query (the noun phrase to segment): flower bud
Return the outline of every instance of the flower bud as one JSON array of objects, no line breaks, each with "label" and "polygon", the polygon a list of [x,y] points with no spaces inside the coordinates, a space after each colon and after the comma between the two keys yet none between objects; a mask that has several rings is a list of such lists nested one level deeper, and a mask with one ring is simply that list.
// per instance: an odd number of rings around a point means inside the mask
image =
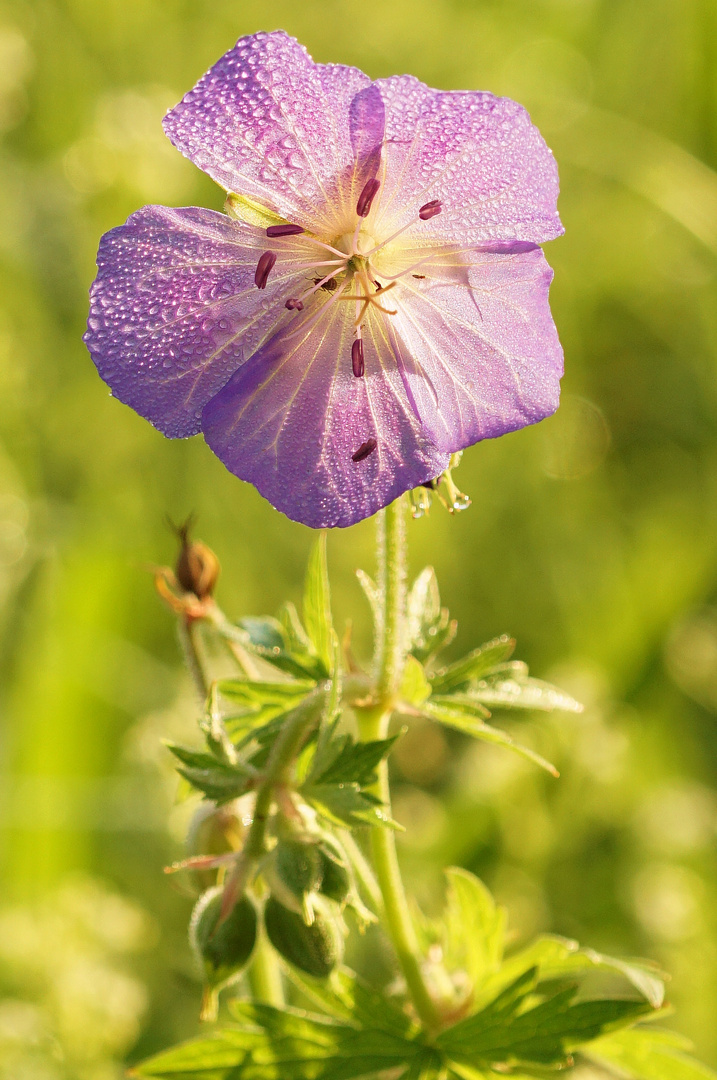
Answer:
[{"label": "flower bud", "polygon": [[201,541],[190,540],[191,518],[176,529],[181,545],[175,569],[177,581],[185,591],[195,594],[199,600],[203,600],[211,596],[219,576],[220,566],[218,559],[211,549]]},{"label": "flower bud", "polygon": [[271,896],[265,906],[264,921],[268,937],[272,945],[283,958],[307,974],[317,977],[327,977],[343,955],[343,940],[335,920],[327,913],[316,909],[313,923],[308,927],[301,915],[285,907]]},{"label": "flower bud", "polygon": [[190,942],[202,965],[206,980],[212,989],[217,989],[237,976],[249,961],[256,940],[257,916],[253,903],[245,896],[240,898],[225,919],[220,923],[223,889],[216,887],[206,891],[197,902],[192,913],[189,931]]},{"label": "flower bud", "polygon": [[348,868],[343,860],[327,845],[320,845],[319,852],[322,872],[319,890],[323,895],[339,904],[343,904],[351,891],[351,878]]},{"label": "flower bud", "polygon": [[318,890],[322,880],[322,861],[318,846],[313,842],[304,842],[296,840],[280,840],[273,853],[272,862],[273,873],[268,874],[276,893],[280,893],[284,903],[291,908],[295,907],[291,900],[296,900],[296,910],[301,910],[304,897],[308,894]]}]

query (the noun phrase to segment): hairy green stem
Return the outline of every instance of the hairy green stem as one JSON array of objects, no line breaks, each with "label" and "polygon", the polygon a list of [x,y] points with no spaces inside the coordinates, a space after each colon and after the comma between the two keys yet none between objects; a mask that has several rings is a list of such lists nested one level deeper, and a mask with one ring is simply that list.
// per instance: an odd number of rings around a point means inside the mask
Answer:
[{"label": "hairy green stem", "polygon": [[[365,711],[361,719],[361,736],[364,741],[386,738],[405,663],[406,570],[405,501],[402,497],[389,506],[379,517],[378,531],[380,580],[383,610],[377,679],[377,702],[375,707]],[[375,826],[372,831],[372,850],[375,873],[382,896],[387,931],[393,945],[416,1012],[428,1030],[439,1027],[439,1016],[424,979],[421,967],[420,951],[398,863],[394,832],[385,826]],[[390,815],[390,792],[387,760],[379,766],[375,792]]]}]

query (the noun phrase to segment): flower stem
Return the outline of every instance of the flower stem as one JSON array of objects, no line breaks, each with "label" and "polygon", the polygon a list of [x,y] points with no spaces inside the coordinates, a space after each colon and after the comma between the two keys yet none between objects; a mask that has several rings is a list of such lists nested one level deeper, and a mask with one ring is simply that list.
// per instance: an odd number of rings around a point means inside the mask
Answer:
[{"label": "flower stem", "polygon": [[[406,573],[405,502],[401,497],[379,515],[378,530],[379,564],[383,610],[383,624],[380,629],[381,639],[378,651],[377,702],[374,707],[365,711],[360,720],[362,741],[386,738],[405,663]],[[372,850],[375,873],[382,896],[387,930],[394,948],[416,1012],[428,1030],[439,1027],[438,1012],[423,978],[418,944],[397,858],[394,831],[380,824],[372,829]],[[375,792],[390,815],[390,792],[387,760],[383,759],[379,767]]]}]

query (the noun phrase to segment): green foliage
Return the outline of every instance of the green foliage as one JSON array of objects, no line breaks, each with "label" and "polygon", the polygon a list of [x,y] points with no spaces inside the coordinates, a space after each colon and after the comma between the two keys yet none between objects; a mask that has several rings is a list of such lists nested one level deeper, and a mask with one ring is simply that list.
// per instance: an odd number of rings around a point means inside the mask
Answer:
[{"label": "green foliage", "polygon": [[204,971],[207,983],[212,989],[220,987],[236,977],[249,961],[256,941],[257,919],[255,905],[246,897],[240,898],[224,919],[220,921],[223,892],[222,888],[213,888],[206,891],[198,900],[193,911],[189,931],[191,944]]},{"label": "green foliage", "polygon": [[328,575],[326,549],[326,533],[322,532],[312,550],[309,561],[304,589],[303,608],[304,622],[308,637],[320,662],[325,676],[330,676],[334,654],[333,641],[333,628],[330,605],[330,593]]}]

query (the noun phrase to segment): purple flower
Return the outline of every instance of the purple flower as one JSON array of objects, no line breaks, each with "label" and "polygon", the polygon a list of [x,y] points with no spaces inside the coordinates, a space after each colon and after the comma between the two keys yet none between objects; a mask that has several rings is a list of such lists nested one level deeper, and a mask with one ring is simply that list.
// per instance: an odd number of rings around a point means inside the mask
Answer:
[{"label": "purple flower", "polygon": [[556,410],[563,357],[547,301],[552,274],[538,245],[563,232],[556,208],[557,172],[553,157],[522,106],[484,92],[436,92],[409,75],[373,81],[353,67],[315,64],[297,41],[278,31],[242,38],[165,117],[164,128],[174,145],[228,191],[227,215],[204,209],[146,206],[102,238],[85,340],[102,377],[119,397],[171,438],[200,433],[228,468],[290,517],[313,527],[349,526],[440,473],[456,450],[538,421]]}]

